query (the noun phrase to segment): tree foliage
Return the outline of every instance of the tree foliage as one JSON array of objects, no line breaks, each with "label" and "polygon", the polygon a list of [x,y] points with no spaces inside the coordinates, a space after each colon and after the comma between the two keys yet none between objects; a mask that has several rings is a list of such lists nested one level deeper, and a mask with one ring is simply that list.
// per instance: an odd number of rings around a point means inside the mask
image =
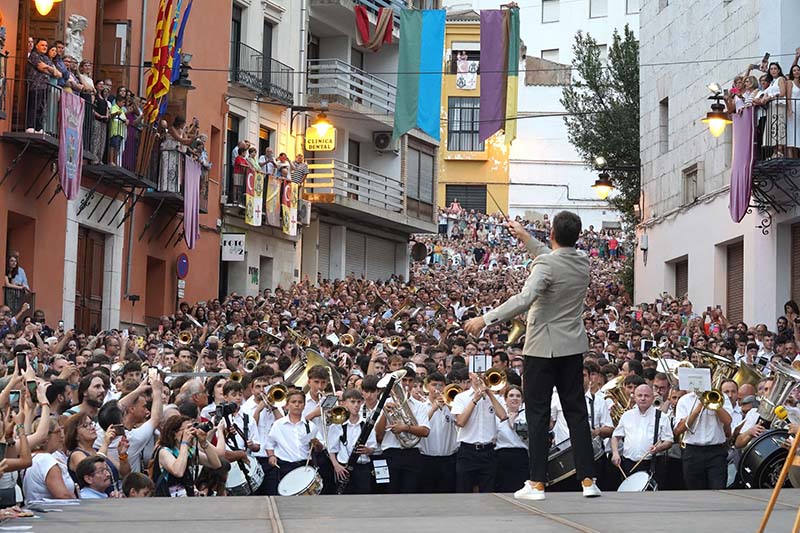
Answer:
[{"label": "tree foliage", "polygon": [[[567,113],[565,117],[569,139],[587,164],[593,165],[595,156],[603,156],[611,167],[639,167],[639,47],[632,30],[626,24],[622,37],[615,29],[608,53],[607,66],[601,61],[600,49],[592,36],[579,31],[575,36],[572,84],[563,89],[561,102]],[[611,205],[622,213],[626,229],[630,230],[635,223],[634,206],[639,202],[640,188],[640,175],[638,171],[609,171],[618,192],[609,199]]]}]

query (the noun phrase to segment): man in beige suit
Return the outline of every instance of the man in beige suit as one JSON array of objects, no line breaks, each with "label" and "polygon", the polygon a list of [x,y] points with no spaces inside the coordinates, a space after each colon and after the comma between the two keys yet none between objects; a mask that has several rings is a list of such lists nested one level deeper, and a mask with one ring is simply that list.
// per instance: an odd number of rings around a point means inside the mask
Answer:
[{"label": "man in beige suit", "polygon": [[583,387],[583,354],[589,347],[582,319],[584,301],[589,283],[589,258],[574,248],[581,231],[581,220],[576,214],[563,210],[553,218],[550,237],[552,250],[536,240],[516,221],[509,222],[509,230],[523,243],[534,258],[530,275],[521,292],[486,314],[468,321],[463,328],[469,333],[476,334],[484,327],[506,321],[527,311],[526,339],[523,351],[525,358],[523,375],[524,395],[529,435],[530,479],[514,496],[519,499],[540,500],[545,498],[544,485],[547,480],[547,471],[551,396],[555,385],[570,432],[570,439],[575,459],[577,477],[582,480],[583,494],[588,497],[600,496],[600,492],[593,480],[594,474],[593,452]]}]

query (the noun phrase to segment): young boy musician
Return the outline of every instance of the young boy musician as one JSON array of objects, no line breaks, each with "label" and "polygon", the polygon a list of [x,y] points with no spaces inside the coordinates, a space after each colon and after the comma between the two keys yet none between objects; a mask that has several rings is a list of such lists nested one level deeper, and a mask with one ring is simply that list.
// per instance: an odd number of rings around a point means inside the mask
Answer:
[{"label": "young boy musician", "polygon": [[281,479],[294,469],[305,465],[312,447],[318,451],[322,451],[322,444],[316,439],[317,427],[314,423],[303,419],[302,413],[305,407],[305,394],[298,390],[290,390],[287,396],[287,415],[275,421],[270,429],[267,447],[268,462],[273,467],[277,465]]},{"label": "young boy musician", "polygon": [[375,451],[377,444],[374,429],[370,432],[365,443],[356,450],[359,454],[357,462],[351,472],[346,468],[351,454],[362,432],[365,422],[361,417],[362,406],[364,402],[362,393],[356,389],[347,389],[342,396],[342,404],[348,411],[351,417],[342,425],[332,425],[328,432],[328,450],[337,481],[340,482],[349,477],[349,481],[343,494],[371,494],[372,467],[369,455]]}]

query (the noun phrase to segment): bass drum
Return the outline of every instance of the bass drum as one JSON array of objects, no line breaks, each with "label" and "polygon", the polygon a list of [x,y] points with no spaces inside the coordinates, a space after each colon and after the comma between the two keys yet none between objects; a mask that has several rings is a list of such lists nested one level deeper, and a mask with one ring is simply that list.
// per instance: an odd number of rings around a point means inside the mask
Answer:
[{"label": "bass drum", "polygon": [[306,495],[315,496],[321,493],[323,486],[323,481],[316,468],[309,466],[303,466],[290,471],[280,482],[278,486],[278,494],[281,496],[287,496]]},{"label": "bass drum", "polygon": [[[550,449],[548,457],[547,474],[548,479],[547,486],[554,485],[575,475],[576,471],[575,461],[573,452],[571,448],[571,443],[568,438]],[[594,438],[592,441],[594,460],[597,461],[603,456],[604,450],[602,441]]]},{"label": "bass drum", "polygon": [[639,471],[627,477],[620,485],[617,490],[617,492],[638,492],[657,491],[657,484],[655,480],[649,472]]},{"label": "bass drum", "polygon": [[[751,441],[743,452],[739,465],[739,475],[744,488],[774,488],[780,475],[781,470],[789,451],[781,446],[783,440],[788,437],[788,431],[781,429],[775,429],[766,431]],[[787,477],[784,487],[791,487],[792,485]]]}]

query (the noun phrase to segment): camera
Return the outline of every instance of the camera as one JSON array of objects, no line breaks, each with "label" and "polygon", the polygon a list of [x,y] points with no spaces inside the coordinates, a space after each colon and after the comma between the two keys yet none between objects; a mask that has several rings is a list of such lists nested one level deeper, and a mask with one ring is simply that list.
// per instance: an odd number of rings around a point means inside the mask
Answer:
[{"label": "camera", "polygon": [[193,423],[193,427],[202,431],[206,433],[210,432],[213,428],[214,426],[212,422],[208,421],[204,422],[197,422]]},{"label": "camera", "polygon": [[230,416],[234,415],[237,409],[237,405],[232,402],[223,402],[216,406],[216,411],[215,415],[217,419],[221,419]]}]

